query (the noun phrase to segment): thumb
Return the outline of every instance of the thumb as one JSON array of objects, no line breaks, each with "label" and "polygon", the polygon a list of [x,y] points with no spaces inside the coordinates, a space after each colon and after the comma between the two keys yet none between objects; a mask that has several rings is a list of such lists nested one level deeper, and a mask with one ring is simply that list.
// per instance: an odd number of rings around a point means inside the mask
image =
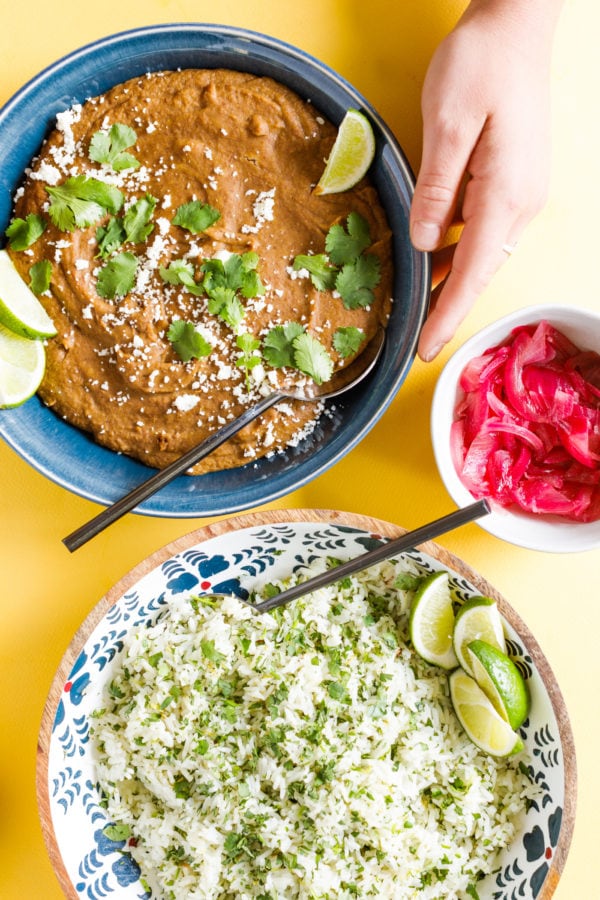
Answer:
[{"label": "thumb", "polygon": [[474,142],[457,130],[450,132],[446,127],[435,125],[429,128],[426,124],[424,131],[422,163],[415,187],[410,214],[410,239],[417,250],[432,251],[438,247],[453,221],[461,193],[464,179]]}]

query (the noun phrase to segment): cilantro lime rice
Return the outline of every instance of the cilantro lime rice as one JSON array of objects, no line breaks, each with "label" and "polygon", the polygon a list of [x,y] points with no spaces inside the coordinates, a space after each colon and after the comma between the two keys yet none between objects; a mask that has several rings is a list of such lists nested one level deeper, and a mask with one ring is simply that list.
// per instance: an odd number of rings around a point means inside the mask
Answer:
[{"label": "cilantro lime rice", "polygon": [[128,848],[141,867],[143,881],[162,898],[254,898],[263,900],[370,897],[425,900],[477,897],[477,881],[495,868],[496,854],[510,843],[532,786],[516,760],[497,760],[479,751],[462,731],[450,704],[445,672],[420,660],[407,643],[409,609],[418,574],[409,560],[385,563],[270,614],[259,616],[233,598],[216,601],[193,596],[175,601],[156,624],[132,631],[98,712],[93,735],[98,761],[98,779],[106,798],[108,815],[132,841]]}]

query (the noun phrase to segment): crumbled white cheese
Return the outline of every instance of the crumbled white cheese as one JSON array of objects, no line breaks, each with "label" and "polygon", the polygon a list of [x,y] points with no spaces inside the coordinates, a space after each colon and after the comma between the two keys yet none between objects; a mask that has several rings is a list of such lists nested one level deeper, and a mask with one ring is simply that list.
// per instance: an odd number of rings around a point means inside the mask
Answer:
[{"label": "crumbled white cheese", "polygon": [[59,169],[48,162],[43,161],[37,170],[29,173],[32,180],[39,180],[49,185],[56,185],[61,178],[61,173]]},{"label": "crumbled white cheese", "polygon": [[186,412],[194,408],[199,402],[199,397],[191,394],[183,394],[178,396],[174,399],[173,404],[179,411]]},{"label": "crumbled white cheese", "polygon": [[275,187],[270,190],[259,193],[253,205],[253,214],[256,224],[251,226],[244,224],[241,228],[242,233],[258,233],[267,221],[273,221],[274,217]]}]

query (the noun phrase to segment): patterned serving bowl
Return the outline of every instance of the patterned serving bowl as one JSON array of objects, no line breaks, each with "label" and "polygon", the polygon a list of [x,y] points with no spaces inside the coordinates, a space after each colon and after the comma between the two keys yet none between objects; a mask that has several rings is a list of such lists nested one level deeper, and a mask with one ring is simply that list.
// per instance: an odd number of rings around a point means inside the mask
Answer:
[{"label": "patterned serving bowl", "polygon": [[[349,559],[403,533],[400,527],[359,515],[331,511],[285,510],[250,514],[212,524],[166,546],[133,569],[101,599],[76,634],[64,656],[51,686],[40,730],[37,777],[39,809],[47,847],[63,891],[68,898],[140,898],[149,895],[140,879],[140,869],[128,851],[127,841],[107,837],[105,827],[111,824],[102,803],[90,738],[91,714],[100,704],[102,692],[122,654],[124,640],[135,626],[154,623],[171,601],[185,594],[220,593],[246,597],[249,591],[279,578],[284,578],[322,558]],[[497,861],[495,871],[476,886],[480,900],[513,900],[518,897],[550,899],[562,872],[572,836],[576,799],[576,762],[570,723],[558,685],[538,643],[511,606],[476,572],[433,542],[405,554],[422,575],[440,569],[448,570],[454,595],[462,602],[477,594],[495,598],[503,617],[510,652],[528,683],[531,700],[530,714],[520,731],[525,744],[527,774],[537,790],[510,846]]]},{"label": "patterned serving bowl", "polygon": [[[0,233],[9,223],[12,196],[59,112],[145,72],[183,68],[228,68],[272,77],[314,104],[332,123],[339,124],[350,106],[364,111],[373,125],[376,141],[376,154],[370,172],[381,197],[393,235],[394,272],[393,309],[388,325],[389,338],[375,370],[356,388],[329,405],[329,414],[321,416],[313,434],[295,447],[234,469],[197,476],[182,476],[139,505],[137,512],[154,516],[191,517],[228,514],[268,502],[306,484],[347,454],[374,426],[400,388],[414,359],[418,334],[427,310],[430,281],[429,255],[415,251],[409,239],[408,224],[414,179],[404,154],[390,130],[365,98],[334,71],[304,52],[271,37],[232,27],[209,24],[180,24],[146,27],[106,37],[61,59],[30,81],[0,111]],[[111,504],[149,476],[150,470],[140,463],[95,444],[86,434],[67,424],[34,397],[19,409],[0,410],[0,436],[37,470],[69,490],[102,504]]]}]

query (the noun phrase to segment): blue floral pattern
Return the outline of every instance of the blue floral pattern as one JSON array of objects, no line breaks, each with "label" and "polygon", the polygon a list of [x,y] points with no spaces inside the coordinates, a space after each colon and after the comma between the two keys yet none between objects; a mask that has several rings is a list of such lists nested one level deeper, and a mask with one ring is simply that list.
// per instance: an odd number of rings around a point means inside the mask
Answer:
[{"label": "blue floral pattern", "polygon": [[[118,896],[120,900],[142,900],[151,896],[141,881],[139,867],[128,851],[129,840],[112,840],[105,829],[111,825],[100,803],[89,737],[90,714],[100,703],[103,689],[119,659],[127,632],[136,625],[154,622],[172,598],[181,593],[226,593],[246,598],[251,590],[310,565],[315,559],[334,556],[343,560],[357,556],[381,543],[382,537],[344,526],[309,523],[286,523],[245,529],[218,536],[175,555],[141,579],[116,602],[87,639],[69,675],[56,710],[49,752],[48,783],[55,837],[67,871],[78,895],[89,900]],[[530,686],[532,705],[530,717],[521,730],[530,757],[529,776],[539,789],[538,798],[529,808],[519,836],[506,859],[501,860],[497,872],[478,885],[480,900],[512,900],[537,897],[546,879],[559,838],[564,800],[564,763],[558,727],[552,704],[532,660],[517,634],[507,625],[510,652]],[[452,589],[460,603],[479,592],[461,576],[452,575]],[[423,573],[443,568],[436,559],[412,550],[408,555]]]}]

